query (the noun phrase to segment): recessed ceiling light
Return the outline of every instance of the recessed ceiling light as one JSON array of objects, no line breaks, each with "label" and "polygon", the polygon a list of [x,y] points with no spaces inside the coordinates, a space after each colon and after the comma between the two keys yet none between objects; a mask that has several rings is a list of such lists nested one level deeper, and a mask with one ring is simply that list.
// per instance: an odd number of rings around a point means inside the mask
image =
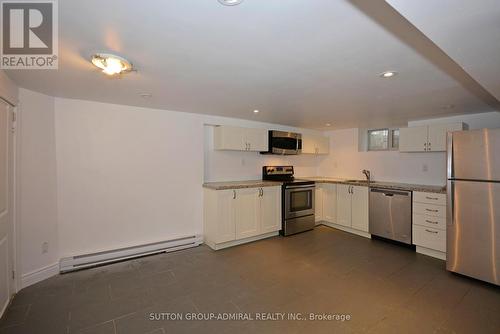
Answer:
[{"label": "recessed ceiling light", "polygon": [[133,69],[131,63],[127,60],[121,57],[115,55],[109,54],[102,53],[93,55],[91,60],[94,65],[102,70],[106,74],[111,76],[127,72],[129,72]]},{"label": "recessed ceiling light", "polygon": [[232,6],[241,4],[244,1],[242,0],[218,0],[220,3],[226,6]]},{"label": "recessed ceiling light", "polygon": [[381,72],[380,77],[385,78],[390,78],[395,76],[399,73],[395,71],[386,71],[382,73]]},{"label": "recessed ceiling light", "polygon": [[326,123],[325,126],[330,127],[331,125],[331,123]]},{"label": "recessed ceiling light", "polygon": [[152,96],[152,94],[150,93],[139,93],[139,96],[146,99],[147,98],[151,98]]},{"label": "recessed ceiling light", "polygon": [[255,113],[259,113],[259,110],[254,110],[253,112]]}]

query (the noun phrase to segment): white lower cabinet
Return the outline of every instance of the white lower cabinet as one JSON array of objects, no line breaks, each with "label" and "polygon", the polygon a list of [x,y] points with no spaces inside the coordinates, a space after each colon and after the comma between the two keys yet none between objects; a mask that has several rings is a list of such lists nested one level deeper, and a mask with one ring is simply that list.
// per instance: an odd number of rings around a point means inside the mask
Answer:
[{"label": "white lower cabinet", "polygon": [[346,231],[367,237],[369,237],[369,202],[368,187],[329,183],[316,183],[316,221],[320,221],[326,225],[342,229]]},{"label": "white lower cabinet", "polygon": [[235,239],[241,239],[255,236],[260,233],[260,213],[261,209],[260,202],[260,188],[248,188],[246,189],[239,189],[234,191],[235,195],[234,206]]},{"label": "white lower cabinet", "polygon": [[413,242],[416,246],[416,251],[423,254],[446,260],[446,194],[441,194],[418,192],[413,192]]},{"label": "white lower cabinet", "polygon": [[323,188],[324,184],[316,184],[315,189],[315,203],[314,201],[315,208],[315,222],[318,223],[324,220],[323,215],[323,196],[324,190]]},{"label": "white lower cabinet", "polygon": [[207,245],[216,250],[247,242],[256,240],[278,234],[278,232],[281,228],[281,186],[273,187],[249,188],[222,190],[204,189],[204,238]]},{"label": "white lower cabinet", "polygon": [[368,187],[358,186],[353,186],[351,193],[352,203],[351,224],[351,228],[365,232],[369,232],[369,196]]}]

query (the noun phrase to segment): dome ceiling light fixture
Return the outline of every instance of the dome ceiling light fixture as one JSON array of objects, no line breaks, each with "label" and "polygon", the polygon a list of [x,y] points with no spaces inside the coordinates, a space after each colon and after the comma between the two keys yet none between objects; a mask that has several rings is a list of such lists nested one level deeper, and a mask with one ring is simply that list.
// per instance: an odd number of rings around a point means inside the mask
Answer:
[{"label": "dome ceiling light fixture", "polygon": [[229,6],[233,6],[241,4],[244,0],[218,0],[218,2],[222,4],[222,5]]},{"label": "dome ceiling light fixture", "polygon": [[382,73],[379,76],[383,78],[390,78],[395,76],[399,73],[395,71],[386,71]]},{"label": "dome ceiling light fixture", "polygon": [[93,65],[103,70],[102,72],[110,76],[118,75],[120,74],[129,72],[133,70],[132,64],[127,60],[119,56],[111,54],[101,53],[97,53],[92,56],[91,60]]}]

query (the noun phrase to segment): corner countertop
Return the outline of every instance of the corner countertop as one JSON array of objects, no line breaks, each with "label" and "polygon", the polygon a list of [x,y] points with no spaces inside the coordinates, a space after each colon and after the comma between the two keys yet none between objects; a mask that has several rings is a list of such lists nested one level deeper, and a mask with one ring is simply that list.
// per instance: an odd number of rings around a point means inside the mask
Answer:
[{"label": "corner countertop", "polygon": [[357,181],[336,178],[324,177],[302,177],[299,179],[303,179],[315,181],[317,183],[331,183],[374,187],[390,189],[398,190],[413,191],[424,192],[439,193],[446,194],[446,186],[423,185],[417,184],[413,184],[390,182],[383,182],[373,181],[368,184],[368,182],[364,180],[355,180]]},{"label": "corner countertop", "polygon": [[[446,186],[438,186],[389,182],[372,181],[369,185],[365,180],[354,180],[326,177],[297,177],[300,179],[315,181],[317,183],[329,183],[362,186],[366,186],[398,190],[411,191],[438,193],[442,194],[446,193]],[[250,180],[246,181],[238,181],[216,182],[207,182],[203,184],[204,188],[215,190],[242,189],[243,188],[257,188],[264,187],[281,186],[283,182],[260,180]]]},{"label": "corner countertop", "polygon": [[280,186],[284,183],[280,182],[261,180],[251,180],[247,181],[239,181],[217,182],[205,182],[202,187],[214,190],[240,189],[243,188],[256,188],[265,187]]}]

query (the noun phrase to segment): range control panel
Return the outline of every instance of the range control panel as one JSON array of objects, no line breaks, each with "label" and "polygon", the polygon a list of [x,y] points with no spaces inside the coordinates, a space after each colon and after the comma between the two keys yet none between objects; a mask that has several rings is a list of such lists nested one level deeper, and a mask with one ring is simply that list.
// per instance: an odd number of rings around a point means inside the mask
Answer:
[{"label": "range control panel", "polygon": [[293,166],[264,166],[263,169],[263,176],[289,176],[289,177],[294,175],[294,171]]}]

